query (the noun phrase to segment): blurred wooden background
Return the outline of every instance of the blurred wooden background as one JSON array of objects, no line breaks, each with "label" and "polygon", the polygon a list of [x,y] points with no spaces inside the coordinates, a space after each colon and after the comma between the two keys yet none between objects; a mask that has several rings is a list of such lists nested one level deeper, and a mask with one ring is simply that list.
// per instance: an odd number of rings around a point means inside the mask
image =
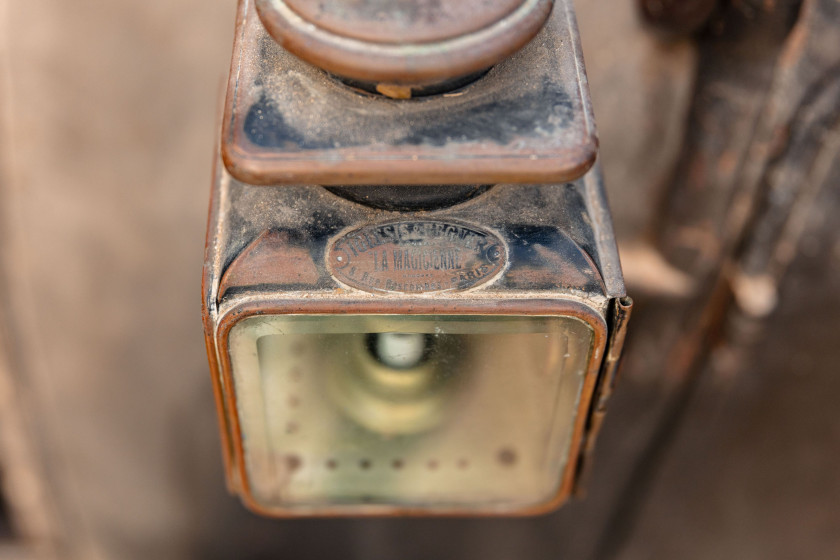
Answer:
[{"label": "blurred wooden background", "polygon": [[599,446],[587,498],[547,517],[523,520],[270,521],[253,517],[225,492],[200,319],[199,282],[218,104],[232,46],[235,0],[108,2],[101,0],[0,0],[0,545],[0,558],[152,558],[535,559],[744,559],[836,558],[840,549],[840,343],[840,167],[840,4],[834,0],[721,0],[708,22],[692,33],[643,24],[633,0],[577,0],[578,14],[601,137],[603,159],[630,292],[637,301],[623,376]]}]

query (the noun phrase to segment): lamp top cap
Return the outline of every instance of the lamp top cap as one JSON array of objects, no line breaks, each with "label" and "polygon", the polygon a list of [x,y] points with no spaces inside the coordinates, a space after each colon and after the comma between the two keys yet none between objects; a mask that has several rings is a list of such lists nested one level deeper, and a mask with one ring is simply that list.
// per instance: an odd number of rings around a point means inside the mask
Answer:
[{"label": "lamp top cap", "polygon": [[282,46],[308,62],[343,77],[371,82],[401,84],[427,84],[454,79],[485,70],[517,51],[531,40],[545,24],[555,0],[318,0],[256,0],[256,6],[266,30]]}]

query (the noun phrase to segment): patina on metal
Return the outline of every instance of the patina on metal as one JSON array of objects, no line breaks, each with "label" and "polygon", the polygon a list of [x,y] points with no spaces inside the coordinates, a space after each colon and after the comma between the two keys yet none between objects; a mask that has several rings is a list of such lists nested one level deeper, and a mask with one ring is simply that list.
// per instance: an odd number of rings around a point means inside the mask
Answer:
[{"label": "patina on metal", "polygon": [[496,65],[479,79],[456,91],[406,100],[397,100],[355,89],[281,47],[263,28],[253,0],[240,1],[237,35],[223,123],[222,156],[233,177],[251,184],[388,185],[490,185],[502,182],[559,182],[576,179],[593,165],[597,151],[596,134],[576,27],[570,2],[557,2],[541,31],[521,49]]},{"label": "patina on metal", "polygon": [[[393,505],[325,506],[309,513],[262,506],[252,495],[253,482],[248,478],[231,360],[228,354],[228,336],[233,326],[250,317],[285,315],[536,316],[569,316],[585,321],[594,333],[592,353],[578,407],[569,462],[558,480],[557,494],[547,502],[525,509],[438,509],[434,515],[520,515],[544,513],[558,506],[575,492],[607,406],[629,311],[600,175],[596,169],[570,184],[498,185],[470,201],[431,211],[386,210],[352,202],[316,186],[253,186],[236,180],[219,164],[210,221],[204,275],[204,311],[206,336],[224,441],[229,484],[252,510],[271,516],[331,515],[430,515],[427,509]],[[393,271],[395,254],[405,268],[405,253],[423,253],[415,238],[431,236],[449,226],[460,236],[476,235],[464,255],[474,255],[473,277],[454,255],[445,253],[456,245],[433,242],[426,255],[409,255],[408,273],[434,276],[430,282],[399,280]],[[359,267],[353,281],[345,270],[335,268],[350,236],[358,240]],[[394,226],[413,231],[405,240],[376,231]],[[457,280],[442,290],[435,283],[454,278],[442,272],[455,272]]]},{"label": "patina on metal", "polygon": [[[203,285],[205,332],[223,438],[229,485],[251,509],[272,516],[333,515],[515,515],[541,513],[559,505],[574,492],[598,431],[613,384],[631,305],[626,296],[600,170],[595,164],[597,140],[571,1],[515,1],[421,2],[240,0],[236,40],[211,207]],[[285,315],[301,317],[359,316],[460,317],[566,317],[585,324],[593,338],[571,418],[569,455],[557,477],[556,494],[526,507],[420,507],[403,504],[334,503],[303,510],[269,506],[257,498],[247,462],[241,409],[229,343],[231,334],[245,319]],[[355,63],[367,69],[385,69],[385,74],[356,74],[336,65],[361,44],[368,50]],[[495,35],[477,58],[467,45],[499,24],[517,36]],[[396,66],[380,65],[374,53],[403,52]],[[446,62],[429,55],[445,44]],[[411,99],[399,99],[399,86],[408,84]],[[326,45],[305,35],[341,39]],[[426,63],[441,72],[425,74]]]},{"label": "patina on metal", "polygon": [[330,0],[315,2],[308,0],[257,0],[256,6],[267,30],[284,48],[310,63],[341,76],[358,80],[394,85],[414,85],[441,82],[485,70],[516,51],[534,37],[542,27],[552,8],[553,0],[446,0],[431,2],[424,0]]},{"label": "patina on metal", "polygon": [[490,281],[502,271],[507,263],[507,250],[503,241],[493,233],[475,225],[463,225],[453,221],[431,220],[407,220],[401,219],[354,228],[341,234],[329,243],[326,258],[328,268],[338,281],[361,290],[377,293],[427,293],[466,290]]}]

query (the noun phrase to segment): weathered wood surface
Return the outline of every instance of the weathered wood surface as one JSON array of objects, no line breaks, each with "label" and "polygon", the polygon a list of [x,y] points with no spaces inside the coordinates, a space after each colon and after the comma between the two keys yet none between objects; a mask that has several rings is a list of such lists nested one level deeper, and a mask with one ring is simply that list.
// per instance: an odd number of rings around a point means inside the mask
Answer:
[{"label": "weathered wood surface", "polygon": [[[3,6],[0,174],[2,324],[5,356],[0,368],[2,409],[0,470],[20,538],[41,544],[34,553],[71,558],[488,558],[829,558],[839,549],[838,417],[835,413],[840,255],[837,182],[840,4],[833,0],[763,1],[722,2],[707,28],[691,38],[662,37],[640,25],[632,0],[580,0],[578,8],[611,199],[631,293],[637,298],[624,372],[601,438],[587,499],[534,520],[397,520],[277,522],[255,518],[224,492],[214,414],[201,334],[198,288],[218,98],[232,42],[233,1],[120,3],[5,0]],[[16,472],[38,472],[43,491],[27,507]]]}]

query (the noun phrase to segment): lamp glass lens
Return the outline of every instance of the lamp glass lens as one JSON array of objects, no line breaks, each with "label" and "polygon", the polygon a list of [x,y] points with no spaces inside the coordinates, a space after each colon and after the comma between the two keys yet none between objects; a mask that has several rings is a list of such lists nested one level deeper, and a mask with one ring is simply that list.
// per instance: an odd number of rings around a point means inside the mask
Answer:
[{"label": "lamp glass lens", "polygon": [[251,498],[263,508],[305,512],[346,508],[397,507],[416,510],[474,512],[528,508],[550,501],[557,492],[567,463],[593,342],[593,329],[577,317],[438,316],[277,315],[245,318],[231,329],[229,347],[246,474]]}]

